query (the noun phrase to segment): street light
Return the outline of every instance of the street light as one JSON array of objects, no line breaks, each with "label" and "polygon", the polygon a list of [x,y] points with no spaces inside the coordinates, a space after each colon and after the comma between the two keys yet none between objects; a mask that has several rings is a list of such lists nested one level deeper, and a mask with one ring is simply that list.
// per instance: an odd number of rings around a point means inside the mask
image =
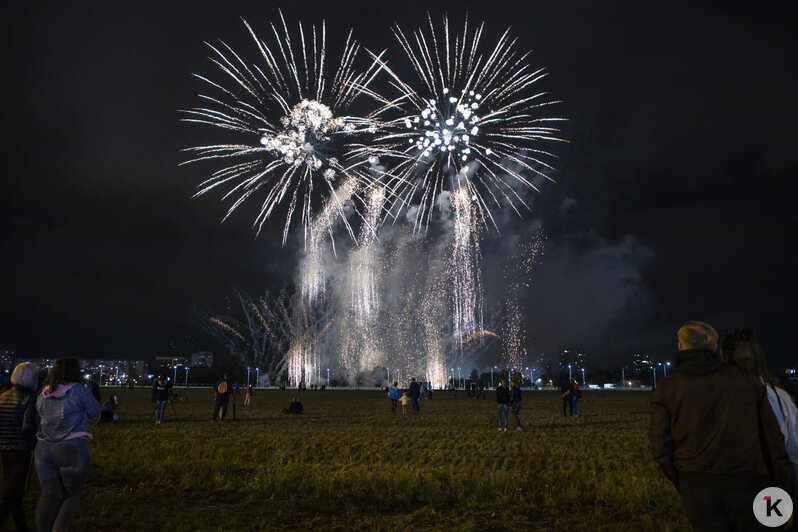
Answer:
[{"label": "street light", "polygon": [[569,381],[572,380],[571,364],[568,364],[569,376]]},{"label": "street light", "polygon": [[256,367],[256,387],[260,386],[259,385],[259,367]]},{"label": "street light", "polygon": [[583,380],[582,381],[582,386],[586,386],[585,373],[585,369],[583,368],[581,368],[582,376]]},{"label": "street light", "polygon": [[459,367],[457,368],[458,372],[458,379],[460,382],[460,386],[461,388],[464,387],[464,384],[462,380],[461,368]]},{"label": "street light", "polygon": [[451,379],[452,387],[456,389],[457,387],[454,381],[454,375],[453,377],[454,368],[453,368],[450,370],[451,374]]},{"label": "street light", "polygon": [[326,385],[329,386],[330,384],[330,369],[328,368],[326,369],[327,373],[327,381]]},{"label": "street light", "polygon": [[174,371],[173,382],[175,386],[177,381],[176,382],[177,365],[175,365],[174,367]]},{"label": "street light", "polygon": [[494,379],[493,372],[494,374],[494,369],[497,369],[497,366],[493,366],[492,368],[491,366],[491,388],[495,388],[494,383]]},{"label": "street light", "polygon": [[189,366],[185,366],[185,383],[187,389],[189,386]]},{"label": "street light", "polygon": [[247,387],[249,387],[250,383],[250,369],[251,369],[248,365],[247,370]]},{"label": "street light", "polygon": [[664,372],[664,376],[667,376],[667,367],[670,366],[670,362],[666,362],[664,367],[663,368]]},{"label": "street light", "polygon": [[656,366],[653,366],[652,364],[653,378],[653,387],[656,388]]}]

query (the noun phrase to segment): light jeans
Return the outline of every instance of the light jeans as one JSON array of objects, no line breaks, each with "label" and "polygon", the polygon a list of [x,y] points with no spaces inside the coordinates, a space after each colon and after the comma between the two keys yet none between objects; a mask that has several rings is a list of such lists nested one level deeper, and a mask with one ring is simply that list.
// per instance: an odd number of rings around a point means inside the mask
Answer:
[{"label": "light jeans", "polygon": [[69,525],[76,515],[89,473],[91,457],[87,438],[77,438],[56,443],[40,439],[35,449],[35,464],[41,488],[41,493],[36,509],[36,525],[39,532],[49,532],[53,530],[67,530]]}]

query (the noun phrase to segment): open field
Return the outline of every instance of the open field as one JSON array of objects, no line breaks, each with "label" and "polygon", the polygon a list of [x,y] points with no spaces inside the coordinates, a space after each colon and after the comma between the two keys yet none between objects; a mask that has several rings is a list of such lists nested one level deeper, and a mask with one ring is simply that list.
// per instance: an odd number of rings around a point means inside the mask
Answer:
[{"label": "open field", "polygon": [[[580,421],[562,418],[558,392],[524,392],[523,432],[510,431],[498,433],[492,392],[486,400],[467,399],[464,392],[437,392],[431,401],[423,401],[421,414],[390,414],[386,393],[374,391],[308,391],[303,394],[304,416],[281,415],[293,392],[256,390],[251,407],[243,407],[243,394],[238,398],[237,421],[232,420],[232,402],[226,423],[211,423],[212,395],[211,389],[188,389],[186,402],[168,408],[164,425],[154,426],[149,389],[123,390],[103,388],[103,397],[116,393],[120,404],[120,421],[94,427],[92,469],[86,494],[73,530],[277,530],[281,529],[378,530],[671,530],[688,528],[677,493],[665,480],[650,457],[646,444],[649,392],[586,391],[580,403]],[[39,489],[35,477],[25,503],[31,525]]]}]

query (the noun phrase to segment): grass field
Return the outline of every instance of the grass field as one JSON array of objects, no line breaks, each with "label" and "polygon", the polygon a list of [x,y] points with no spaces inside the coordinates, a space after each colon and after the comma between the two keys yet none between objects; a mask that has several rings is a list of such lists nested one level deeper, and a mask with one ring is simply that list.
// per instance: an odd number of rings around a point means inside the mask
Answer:
[{"label": "grass field", "polygon": [[[243,407],[243,394],[238,398],[237,421],[210,423],[213,402],[211,389],[188,389],[186,402],[168,408],[164,424],[155,427],[149,390],[103,389],[103,396],[118,395],[120,421],[94,427],[92,472],[74,530],[303,530],[307,529],[340,530],[672,530],[688,528],[677,492],[663,479],[646,448],[649,392],[585,391],[578,420],[561,418],[561,400],[556,392],[525,392],[522,415],[523,433],[512,430],[498,433],[492,392],[486,400],[467,399],[463,392],[437,392],[431,401],[423,401],[421,414],[391,415],[384,391],[306,391],[302,398],[306,413],[302,416],[281,415],[293,392],[256,390],[251,407]],[[35,477],[25,503],[31,525],[39,489]]]}]

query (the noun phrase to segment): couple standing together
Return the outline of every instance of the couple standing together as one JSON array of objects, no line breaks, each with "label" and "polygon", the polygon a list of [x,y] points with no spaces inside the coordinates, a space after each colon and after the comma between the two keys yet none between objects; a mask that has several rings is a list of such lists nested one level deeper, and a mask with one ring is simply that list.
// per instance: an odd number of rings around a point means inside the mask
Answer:
[{"label": "couple standing together", "polygon": [[496,389],[497,412],[498,418],[498,431],[507,431],[509,414],[508,411],[511,407],[513,413],[517,431],[523,431],[519,417],[521,406],[521,393],[520,386],[517,381],[513,381],[511,388],[508,390],[503,378]]}]

